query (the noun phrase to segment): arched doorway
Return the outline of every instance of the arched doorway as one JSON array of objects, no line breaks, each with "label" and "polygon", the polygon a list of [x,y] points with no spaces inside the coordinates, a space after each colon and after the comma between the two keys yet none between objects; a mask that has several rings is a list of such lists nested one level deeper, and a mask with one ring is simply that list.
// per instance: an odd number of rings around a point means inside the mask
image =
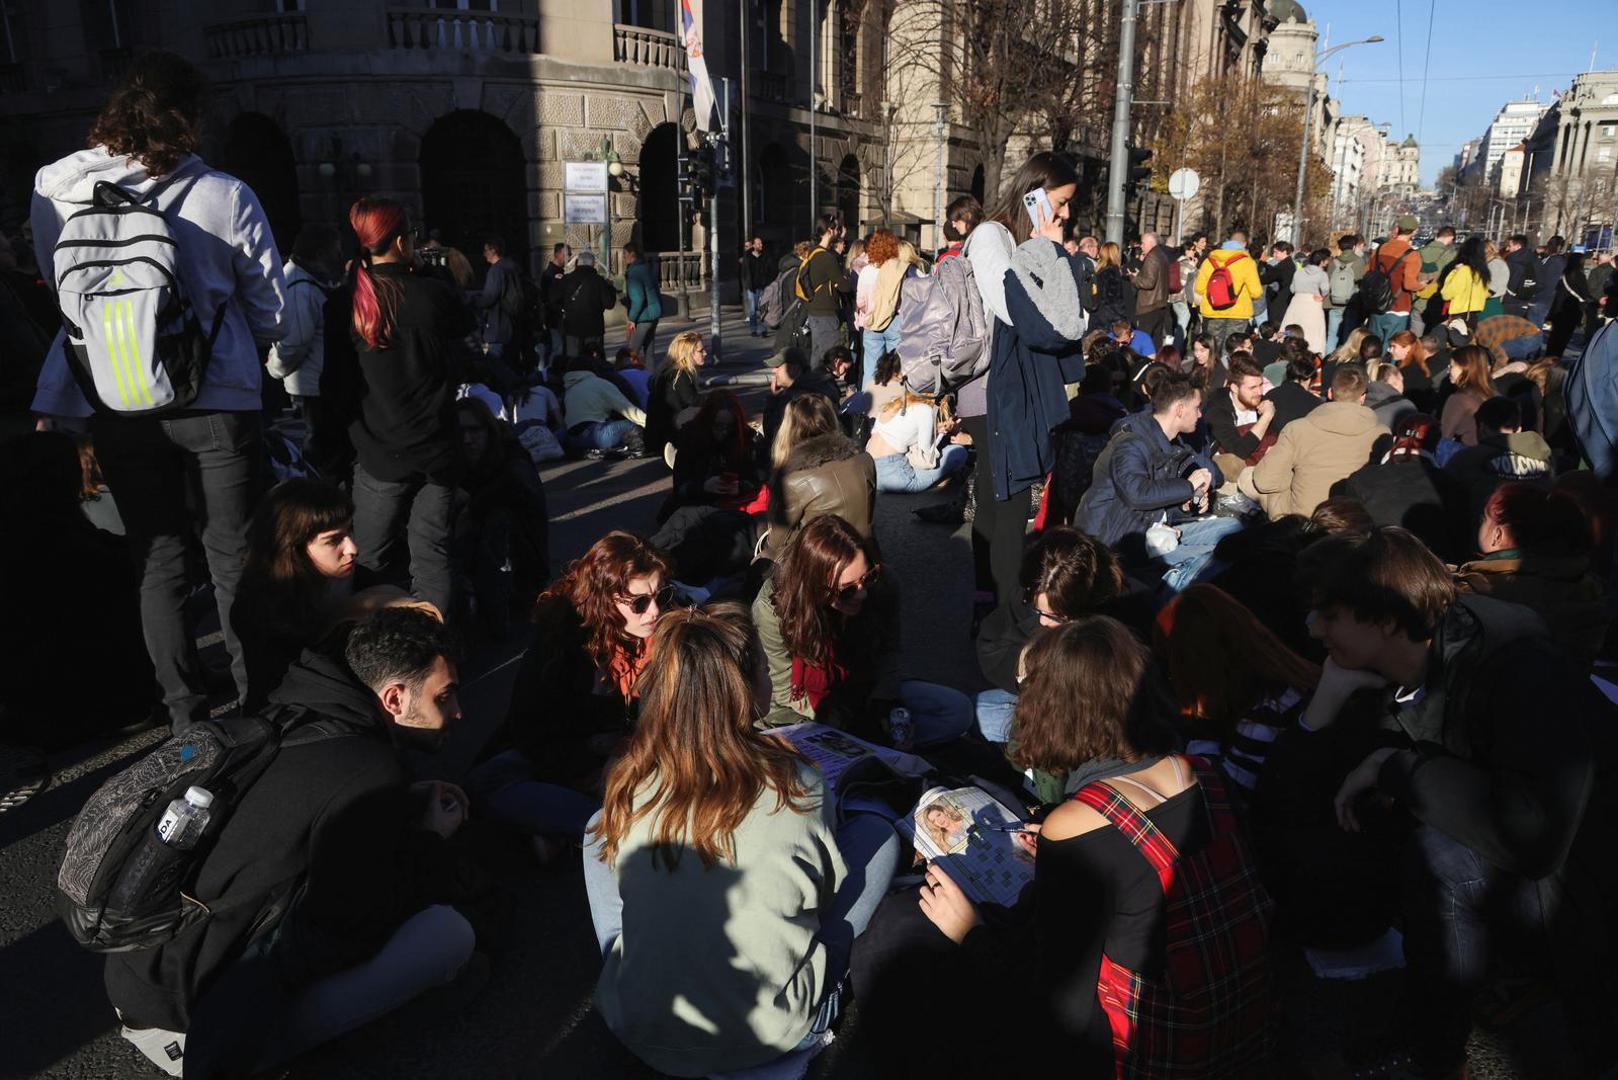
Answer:
[{"label": "arched doorway", "polygon": [[491,235],[502,239],[517,262],[524,265],[530,244],[526,203],[526,164],[519,139],[503,122],[488,114],[472,110],[456,110],[436,120],[422,139],[419,157],[424,226],[439,231],[443,244],[461,249],[476,269],[482,268],[481,245]]},{"label": "arched doorway", "polygon": [[639,163],[639,190],[638,207],[641,241],[648,252],[670,252],[681,250],[680,206],[677,187],[679,141],[679,130],[674,123],[663,123],[653,129],[642,144]]},{"label": "arched doorway", "polygon": [[860,162],[854,154],[844,156],[839,166],[836,181],[836,206],[839,215],[847,227],[851,237],[860,233],[861,184]]},{"label": "arched doorway", "polygon": [[288,256],[302,223],[296,161],[290,140],[273,119],[262,113],[241,113],[231,121],[215,166],[245,182],[255,193],[269,221],[276,244],[283,257]]}]

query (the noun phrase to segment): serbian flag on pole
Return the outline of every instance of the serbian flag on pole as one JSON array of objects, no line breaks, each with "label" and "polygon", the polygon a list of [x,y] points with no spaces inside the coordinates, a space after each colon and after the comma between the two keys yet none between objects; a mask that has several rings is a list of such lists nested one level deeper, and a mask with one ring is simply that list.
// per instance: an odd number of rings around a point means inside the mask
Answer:
[{"label": "serbian flag on pole", "polygon": [[707,72],[702,41],[702,0],[680,0],[681,16],[684,43],[686,47],[695,119],[699,130],[705,134],[712,129],[716,102],[712,83]]}]

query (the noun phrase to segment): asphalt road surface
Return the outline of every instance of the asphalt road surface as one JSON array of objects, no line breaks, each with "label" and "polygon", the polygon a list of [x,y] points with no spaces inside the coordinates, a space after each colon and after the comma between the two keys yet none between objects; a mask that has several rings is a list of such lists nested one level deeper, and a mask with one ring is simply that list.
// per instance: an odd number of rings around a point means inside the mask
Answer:
[{"label": "asphalt road surface", "polygon": [[[615,1041],[590,1006],[598,964],[577,855],[541,870],[518,849],[509,857],[503,901],[489,915],[479,948],[490,960],[486,978],[436,994],[297,1061],[280,1074],[304,1080],[400,1080],[433,1077],[656,1077]],[[53,881],[65,834],[80,805],[101,782],[163,736],[160,731],[87,746],[51,758],[56,777],[48,789],[0,821],[0,1077],[100,1078],[161,1075],[119,1037],[101,983],[101,959],[74,946],[55,917]],[[906,674],[972,691],[981,686],[969,639],[971,569],[967,529],[919,523],[910,512],[941,495],[882,495],[875,523],[886,567],[899,580],[904,600]],[[558,462],[544,472],[551,512],[554,571],[612,526],[649,530],[669,477],[661,461],[601,462]],[[1391,975],[1356,983],[1314,981],[1293,963],[1286,999],[1293,1032],[1276,1076],[1332,1075],[1318,1067],[1341,1042],[1348,1024],[1389,1010],[1397,983]],[[463,670],[463,719],[441,761],[438,775],[454,779],[472,761],[503,714],[522,641],[520,634],[502,647],[484,647]],[[1571,1077],[1553,1015],[1474,1042],[1474,1077]],[[712,377],[737,386],[752,409],[763,399],[760,361],[768,350],[732,315],[726,327],[731,349]],[[837,1040],[811,1066],[811,1077],[853,1080],[875,1074],[862,1060],[857,1002],[841,1024]]]}]

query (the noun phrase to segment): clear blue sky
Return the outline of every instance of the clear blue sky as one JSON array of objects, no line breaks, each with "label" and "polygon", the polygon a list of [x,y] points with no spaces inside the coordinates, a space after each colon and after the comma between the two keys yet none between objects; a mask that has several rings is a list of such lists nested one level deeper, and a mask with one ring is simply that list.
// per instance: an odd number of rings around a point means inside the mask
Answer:
[{"label": "clear blue sky", "polygon": [[1397,140],[1414,133],[1421,145],[1421,181],[1428,187],[1468,139],[1481,136],[1501,105],[1538,89],[1539,100],[1550,101],[1553,89],[1566,89],[1574,75],[1589,69],[1592,45],[1596,47],[1596,70],[1618,68],[1618,3],[1613,0],[1300,0],[1321,35],[1320,48],[1381,34],[1386,41],[1345,49],[1322,64],[1330,79],[1330,93],[1342,102],[1343,111],[1390,123],[1389,136]]}]

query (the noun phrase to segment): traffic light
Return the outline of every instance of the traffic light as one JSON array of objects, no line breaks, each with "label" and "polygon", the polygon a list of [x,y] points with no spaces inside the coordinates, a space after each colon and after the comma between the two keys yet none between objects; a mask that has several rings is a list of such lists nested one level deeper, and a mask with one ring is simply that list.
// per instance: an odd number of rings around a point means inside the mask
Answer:
[{"label": "traffic light", "polygon": [[1127,148],[1128,158],[1128,169],[1125,181],[1126,200],[1132,201],[1138,193],[1141,185],[1149,179],[1152,171],[1148,163],[1152,156],[1152,150],[1131,146]]},{"label": "traffic light", "polygon": [[705,143],[690,151],[690,171],[694,197],[700,199],[707,199],[716,189],[716,167],[714,146],[710,143]]}]

